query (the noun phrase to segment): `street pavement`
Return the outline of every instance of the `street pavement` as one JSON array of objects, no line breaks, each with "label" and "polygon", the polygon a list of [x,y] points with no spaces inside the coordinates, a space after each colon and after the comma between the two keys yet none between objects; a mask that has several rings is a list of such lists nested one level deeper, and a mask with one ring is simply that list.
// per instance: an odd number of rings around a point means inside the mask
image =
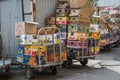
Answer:
[{"label": "street pavement", "polygon": [[[75,62],[73,66],[69,68],[68,69],[64,68],[57,67],[58,71],[59,72],[55,75],[50,74],[50,72],[48,71],[44,71],[40,73],[39,72],[35,72],[34,75],[35,75],[33,79],[30,80],[34,80],[120,80],[120,47],[118,48],[112,48],[114,49],[110,52],[106,51],[101,51],[101,53],[97,55],[95,60],[89,59],[89,61],[87,65],[88,66],[80,66],[82,65],[78,62]],[[0,76],[0,80],[29,80],[29,79],[26,78],[25,73],[25,69],[20,69],[22,70],[13,70],[10,75],[10,73],[2,73],[1,71]]]}]

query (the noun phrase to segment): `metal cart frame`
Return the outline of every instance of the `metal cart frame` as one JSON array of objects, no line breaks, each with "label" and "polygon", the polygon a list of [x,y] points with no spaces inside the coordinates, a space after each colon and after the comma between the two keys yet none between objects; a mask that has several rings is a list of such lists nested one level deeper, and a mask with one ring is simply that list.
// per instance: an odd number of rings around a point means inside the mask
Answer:
[{"label": "metal cart frame", "polygon": [[[57,72],[56,66],[59,65],[63,64],[62,63],[61,52],[61,40],[60,41],[59,45],[60,49],[59,54],[60,52],[60,62],[58,63],[56,62],[55,53],[55,49],[54,36],[55,32],[53,31],[55,30],[59,31],[56,33],[59,34],[60,38],[61,39],[61,31],[56,27],[55,28],[53,27],[43,27],[45,28],[40,28],[38,31],[37,35],[38,39],[39,42],[40,38],[39,40],[40,32],[44,30],[45,39],[47,39],[47,34],[48,36],[47,29],[51,29],[52,31],[52,41],[53,39],[52,44],[49,45],[53,45],[53,49],[54,53],[53,52],[54,56],[54,62],[50,63],[49,63],[47,58],[48,56],[47,54],[46,57],[46,64],[41,65],[40,62],[41,62],[40,57],[40,53],[38,56],[38,65],[37,66],[33,66],[26,64],[25,63],[26,67],[26,74],[27,78],[33,78],[33,70],[35,69],[39,70],[39,72],[43,70],[44,68],[49,67],[50,67],[52,74],[56,74]],[[35,45],[39,47],[39,52],[38,50],[39,54],[41,50],[40,47],[41,46],[46,46],[46,55],[47,53],[47,45],[48,45],[46,41],[45,44],[46,45],[39,45],[41,44]]]}]

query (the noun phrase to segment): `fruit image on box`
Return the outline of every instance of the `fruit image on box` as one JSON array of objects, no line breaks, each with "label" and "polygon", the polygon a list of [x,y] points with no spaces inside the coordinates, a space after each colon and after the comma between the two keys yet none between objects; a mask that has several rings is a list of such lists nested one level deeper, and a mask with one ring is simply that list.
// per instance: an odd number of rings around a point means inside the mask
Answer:
[{"label": "fruit image on box", "polygon": [[98,54],[100,51],[100,47],[92,47],[91,49],[91,53],[94,54]]},{"label": "fruit image on box", "polygon": [[24,56],[23,61],[23,63],[25,64],[29,64],[28,63],[30,60],[30,55],[24,55],[23,58]]},{"label": "fruit image on box", "polygon": [[68,32],[67,31],[67,25],[57,25],[58,29],[59,28],[62,33]]},{"label": "fruit image on box", "polygon": [[60,39],[61,41],[60,37],[60,34],[54,34],[54,44],[60,44]]},{"label": "fruit image on box", "polygon": [[28,34],[36,34],[37,30],[37,26],[35,25],[38,23],[32,22],[33,23],[29,22],[19,22],[21,23],[17,23],[15,27],[15,36],[18,36]]},{"label": "fruit image on box", "polygon": [[55,17],[47,17],[45,22],[47,26],[48,25],[54,25],[55,23]]},{"label": "fruit image on box", "polygon": [[57,17],[56,20],[56,24],[68,24],[68,17]]},{"label": "fruit image on box", "polygon": [[48,54],[48,62],[53,62],[54,60],[54,54],[52,53],[53,54]]},{"label": "fruit image on box", "polygon": [[18,46],[18,54],[24,54],[24,46],[20,46],[22,45]]},{"label": "fruit image on box", "polygon": [[38,46],[31,46],[30,51],[30,55],[33,56],[39,55],[38,54]]},{"label": "fruit image on box", "polygon": [[68,28],[68,32],[75,32],[80,31],[80,26],[79,28],[78,24],[69,24]]},{"label": "fruit image on box", "polygon": [[66,14],[66,13],[65,9],[56,9],[56,16],[65,16]]},{"label": "fruit image on box", "polygon": [[17,38],[16,38],[18,42],[16,43],[24,45],[27,44],[31,45],[32,44],[37,44],[38,42],[37,36],[35,35],[19,35],[21,36],[17,36]]},{"label": "fruit image on box", "polygon": [[[39,44],[42,45],[48,45],[53,44],[52,35],[46,35],[48,36],[42,35],[40,35],[39,38]],[[46,38],[47,38],[47,39],[46,40]]]},{"label": "fruit image on box", "polygon": [[80,11],[80,9],[71,9],[69,16],[78,16]]},{"label": "fruit image on box", "polygon": [[18,52],[17,57],[17,61],[19,62],[23,62],[24,57],[22,56],[25,54],[19,54]]},{"label": "fruit image on box", "polygon": [[68,40],[81,40],[81,34],[77,32],[71,32],[73,33],[68,33]]},{"label": "fruit image on box", "polygon": [[26,55],[30,55],[31,46],[24,46],[24,54]]},{"label": "fruit image on box", "polygon": [[58,53],[55,54],[55,59],[58,64],[60,61],[60,54]]},{"label": "fruit image on box", "polygon": [[62,61],[66,61],[67,59],[67,52],[66,51],[62,51],[61,57]]},{"label": "fruit image on box", "polygon": [[46,50],[46,46],[40,46],[40,51],[39,55],[42,57],[43,61],[47,62],[46,61],[46,54],[47,56]]},{"label": "fruit image on box", "polygon": [[29,59],[28,65],[32,66],[36,66],[37,64],[37,60],[36,56],[30,56],[30,61]]},{"label": "fruit image on box", "polygon": [[80,18],[78,17],[70,17],[70,19],[69,23],[72,24],[79,24],[80,20]]}]

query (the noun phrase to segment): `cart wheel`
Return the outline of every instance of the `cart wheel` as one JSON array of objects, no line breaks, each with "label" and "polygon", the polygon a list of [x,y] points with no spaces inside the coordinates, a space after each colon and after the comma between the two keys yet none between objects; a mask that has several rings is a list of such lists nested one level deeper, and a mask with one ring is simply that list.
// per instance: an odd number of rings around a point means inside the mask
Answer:
[{"label": "cart wheel", "polygon": [[112,45],[108,45],[107,48],[108,46],[108,51],[112,51]]},{"label": "cart wheel", "polygon": [[116,42],[115,45],[115,47],[119,47],[119,42]]},{"label": "cart wheel", "polygon": [[81,66],[85,66],[88,62],[88,58],[83,58],[85,59],[80,60],[80,63],[83,65]]},{"label": "cart wheel", "polygon": [[29,79],[33,78],[33,72],[31,68],[27,68],[26,73],[27,78]]},{"label": "cart wheel", "polygon": [[5,72],[9,72],[10,73],[11,72],[10,67],[11,66],[9,66],[5,68]]},{"label": "cart wheel", "polygon": [[72,63],[72,59],[68,58],[66,62],[65,60],[62,65],[62,67],[68,68],[72,66],[73,62]]},{"label": "cart wheel", "polygon": [[57,74],[57,71],[56,66],[50,66],[51,71],[53,75]]}]

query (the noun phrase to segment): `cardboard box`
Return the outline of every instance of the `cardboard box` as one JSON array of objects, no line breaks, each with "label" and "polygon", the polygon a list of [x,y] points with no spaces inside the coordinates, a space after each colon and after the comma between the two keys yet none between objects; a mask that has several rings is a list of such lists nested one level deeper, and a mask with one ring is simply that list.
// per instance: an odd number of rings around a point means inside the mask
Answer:
[{"label": "cardboard box", "polygon": [[23,62],[24,58],[23,55],[25,54],[19,54],[18,52],[17,57],[17,61],[19,62]]},{"label": "cardboard box", "polygon": [[92,16],[96,10],[94,7],[84,7],[79,10],[83,11],[86,15],[87,13],[87,15],[89,18],[92,17]]},{"label": "cardboard box", "polygon": [[67,25],[58,25],[56,26],[60,29],[62,33],[66,33],[67,31]]},{"label": "cardboard box", "polygon": [[68,33],[68,40],[79,40],[81,35],[77,32],[71,32],[73,33]]},{"label": "cardboard box", "polygon": [[45,22],[46,25],[54,25],[55,23],[55,19],[56,21],[55,17],[46,17]]},{"label": "cardboard box", "polygon": [[17,36],[16,39],[16,43],[19,44],[25,45],[28,44],[26,45],[37,44],[38,42],[37,35],[19,35],[21,36]]},{"label": "cardboard box", "polygon": [[24,53],[25,55],[36,56],[38,55],[38,46],[24,46]]},{"label": "cardboard box", "polygon": [[75,32],[80,31],[80,28],[78,24],[69,24],[68,28],[68,32]]},{"label": "cardboard box", "polygon": [[92,0],[88,0],[84,6],[85,7],[93,7],[94,5],[94,1]]},{"label": "cardboard box", "polygon": [[67,41],[67,47],[70,48],[83,48],[84,45],[84,48],[87,48],[87,42],[84,42],[84,43],[81,41]]},{"label": "cardboard box", "polygon": [[71,8],[80,8],[85,6],[85,4],[89,1],[87,0],[69,0],[69,1]]},{"label": "cardboard box", "polygon": [[60,1],[57,7],[58,8],[65,8],[63,9],[68,8],[69,8],[69,2],[67,2],[67,0],[62,1],[64,0]]},{"label": "cardboard box", "polygon": [[80,18],[78,17],[70,17],[70,19],[69,23],[72,24],[79,24],[80,20]]},{"label": "cardboard box", "polygon": [[77,48],[77,42],[75,41],[67,41],[67,48]]},{"label": "cardboard box", "polygon": [[37,23],[35,22],[19,22],[21,23],[16,23],[15,30],[15,36],[23,35],[28,34],[36,34],[37,30]]},{"label": "cardboard box", "polygon": [[69,16],[78,16],[80,12],[80,9],[71,9]]},{"label": "cardboard box", "polygon": [[57,17],[56,20],[56,24],[68,24],[68,17]]},{"label": "cardboard box", "polygon": [[18,54],[24,54],[24,46],[20,45],[19,47],[18,45]]},{"label": "cardboard box", "polygon": [[64,8],[60,9],[62,8],[58,9],[60,8],[56,9],[56,16],[63,17],[68,16],[69,12],[69,10],[67,9],[62,9]]}]

